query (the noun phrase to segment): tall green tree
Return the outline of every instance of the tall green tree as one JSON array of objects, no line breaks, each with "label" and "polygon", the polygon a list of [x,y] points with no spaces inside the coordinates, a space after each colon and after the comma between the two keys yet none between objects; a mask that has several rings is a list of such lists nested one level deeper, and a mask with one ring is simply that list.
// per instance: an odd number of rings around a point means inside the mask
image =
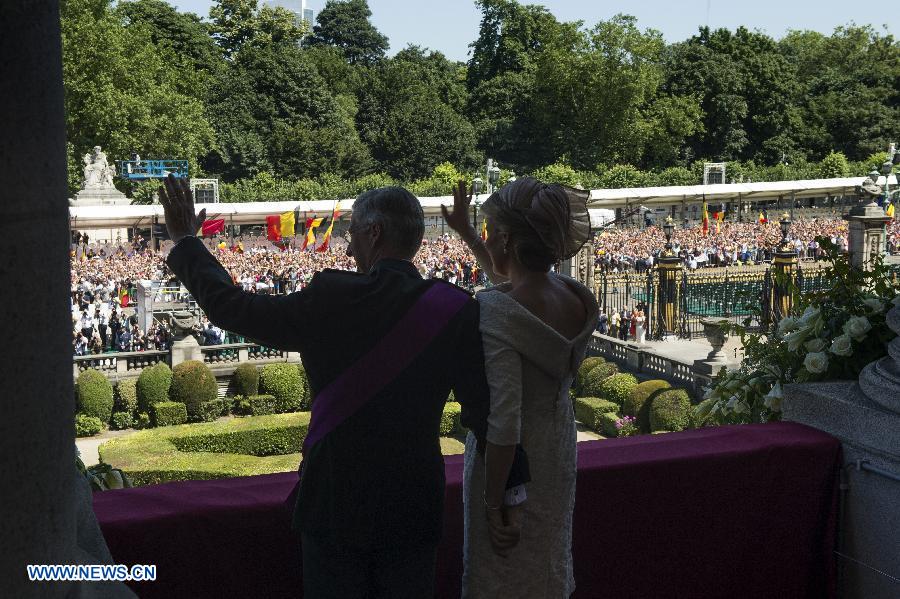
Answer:
[{"label": "tall green tree", "polygon": [[186,61],[191,65],[193,69],[200,72],[213,73],[223,66],[223,53],[212,38],[210,24],[201,20],[196,14],[179,12],[165,0],[132,0],[127,2],[119,2],[115,9],[122,18],[126,27],[133,26],[146,26],[152,41],[158,48],[170,51],[170,55],[179,65]]},{"label": "tall green tree", "polygon": [[371,12],[366,0],[328,0],[316,18],[316,24],[313,28],[313,34],[306,43],[312,46],[325,45],[339,48],[347,61],[353,64],[362,64],[371,65],[383,58],[389,46],[388,39],[376,29],[370,20]]},{"label": "tall green tree", "polygon": [[218,0],[210,9],[209,15],[212,22],[211,31],[226,56],[232,57],[245,46],[264,46],[283,43],[297,45],[307,32],[306,21],[297,21],[295,14],[281,7],[259,6],[258,0]]},{"label": "tall green tree", "polygon": [[465,87],[461,65],[447,60],[442,54],[411,46],[368,70],[367,84],[358,93],[360,109],[356,119],[360,135],[370,148],[381,169],[396,178],[409,180],[427,177],[440,163],[449,162],[464,168],[472,167],[480,161],[476,146],[475,130],[461,112],[465,106]]},{"label": "tall green tree", "polygon": [[95,145],[100,145],[111,159],[124,159],[134,150],[146,157],[188,159],[196,172],[198,160],[213,142],[214,133],[205,116],[203,104],[194,94],[203,81],[189,64],[174,69],[172,53],[155,46],[150,28],[145,25],[130,25],[127,30],[121,15],[112,9],[110,0],[64,0],[61,4],[61,20],[67,137],[74,155],[73,160],[80,170],[82,155]]},{"label": "tall green tree", "polygon": [[245,46],[236,55],[225,73],[214,83],[209,111],[213,116],[219,140],[218,148],[208,157],[208,169],[220,173],[229,181],[267,171],[289,178],[315,177],[327,172],[350,177],[368,172],[370,159],[353,126],[354,108],[352,104],[344,106],[330,93],[315,67],[300,48],[290,44],[270,44],[266,46]]},{"label": "tall green tree", "polygon": [[900,138],[900,42],[888,34],[881,34],[867,26],[838,27],[830,36],[808,31],[793,31],[780,41],[779,47],[784,56],[797,67],[800,90],[799,108],[805,125],[798,135],[798,140],[816,158],[822,158],[832,151],[841,151],[851,160],[862,160],[873,153],[886,150],[890,142]]}]

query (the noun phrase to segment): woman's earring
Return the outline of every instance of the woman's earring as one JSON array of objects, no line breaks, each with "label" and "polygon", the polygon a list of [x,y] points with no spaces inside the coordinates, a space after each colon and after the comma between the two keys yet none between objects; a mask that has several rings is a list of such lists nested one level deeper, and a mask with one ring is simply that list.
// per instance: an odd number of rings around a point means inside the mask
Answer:
[{"label": "woman's earring", "polygon": [[507,244],[505,243],[504,242],[503,251],[503,252],[505,256],[508,252]]}]

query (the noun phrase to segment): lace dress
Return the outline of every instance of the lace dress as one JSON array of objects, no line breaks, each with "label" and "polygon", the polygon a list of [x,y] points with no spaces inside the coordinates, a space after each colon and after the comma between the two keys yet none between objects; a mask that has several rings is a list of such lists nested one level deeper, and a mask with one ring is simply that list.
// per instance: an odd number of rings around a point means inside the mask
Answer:
[{"label": "lace dress", "polygon": [[569,597],[575,588],[572,565],[572,516],[575,498],[576,464],[576,431],[569,389],[574,375],[583,358],[598,317],[597,302],[585,287],[566,277],[561,277],[585,303],[588,313],[583,329],[573,340],[566,339],[505,293],[510,288],[504,284],[481,292],[477,296],[481,309],[480,326],[483,337],[488,382],[491,389],[491,414],[489,418],[488,440],[496,444],[509,445],[521,442],[529,458],[532,481],[526,485],[528,498],[525,504],[522,537],[507,559],[497,556],[491,548],[483,501],[484,479],[484,459],[476,452],[474,436],[470,433],[466,442],[463,492],[465,521],[463,598],[513,599]]}]

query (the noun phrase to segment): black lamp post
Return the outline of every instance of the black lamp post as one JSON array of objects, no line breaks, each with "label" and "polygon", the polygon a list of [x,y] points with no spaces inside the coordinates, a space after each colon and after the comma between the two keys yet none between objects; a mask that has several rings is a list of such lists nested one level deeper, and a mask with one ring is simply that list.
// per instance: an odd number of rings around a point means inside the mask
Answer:
[{"label": "black lamp post", "polygon": [[791,227],[792,222],[790,216],[786,213],[784,213],[779,221],[782,237],[778,250],[780,252],[784,253],[793,251],[793,247],[789,245],[787,238]]},{"label": "black lamp post", "polygon": [[666,219],[662,227],[666,238],[665,255],[670,255],[674,254],[671,241],[674,233],[675,225],[673,220],[671,216],[666,218]]},{"label": "black lamp post", "polygon": [[479,202],[478,197],[482,190],[483,180],[477,175],[473,180],[472,186],[473,190],[474,200],[472,205],[473,223],[473,228],[477,230],[477,214]]},{"label": "black lamp post", "polygon": [[493,165],[488,168],[488,177],[489,189],[490,193],[493,193],[499,180],[500,174],[500,168],[495,165]]}]

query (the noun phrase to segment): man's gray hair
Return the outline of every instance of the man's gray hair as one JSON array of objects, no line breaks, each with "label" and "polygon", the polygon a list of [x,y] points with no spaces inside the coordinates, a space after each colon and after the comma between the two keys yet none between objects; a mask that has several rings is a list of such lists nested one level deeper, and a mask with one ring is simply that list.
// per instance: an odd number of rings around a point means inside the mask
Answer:
[{"label": "man's gray hair", "polygon": [[385,245],[400,254],[412,258],[421,246],[424,233],[424,214],[419,200],[405,188],[398,186],[388,186],[364,192],[356,199],[352,209],[357,222],[365,225],[380,224]]}]

